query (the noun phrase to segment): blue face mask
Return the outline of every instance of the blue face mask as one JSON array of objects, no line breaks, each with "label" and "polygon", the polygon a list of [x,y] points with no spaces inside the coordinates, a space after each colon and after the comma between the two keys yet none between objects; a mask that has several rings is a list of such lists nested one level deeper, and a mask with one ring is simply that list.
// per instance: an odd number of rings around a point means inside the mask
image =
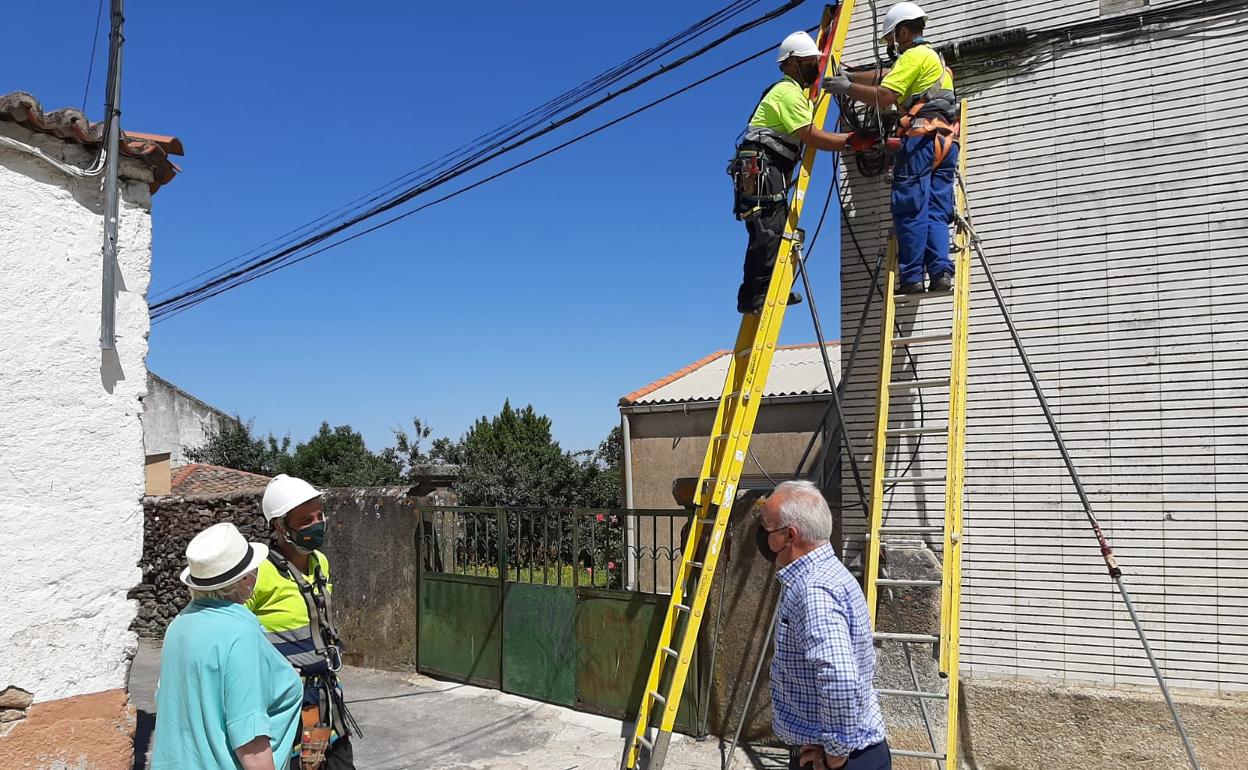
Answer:
[{"label": "blue face mask", "polygon": [[302,553],[309,553],[323,546],[325,538],[325,523],[321,522],[299,530],[293,530],[287,529],[286,539]]}]

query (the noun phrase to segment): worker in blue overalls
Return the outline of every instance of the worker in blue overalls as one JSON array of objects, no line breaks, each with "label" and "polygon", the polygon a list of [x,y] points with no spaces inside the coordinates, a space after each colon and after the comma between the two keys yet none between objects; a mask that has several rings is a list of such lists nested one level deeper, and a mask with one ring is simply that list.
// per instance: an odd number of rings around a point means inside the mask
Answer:
[{"label": "worker in blue overalls", "polygon": [[900,147],[894,159],[891,203],[900,273],[898,293],[908,294],[924,292],[924,271],[930,280],[927,291],[949,291],[955,269],[950,258],[949,228],[954,215],[954,186],[959,153],[957,138],[958,107],[951,70],[923,36],[927,14],[914,2],[899,2],[890,9],[884,20],[882,42],[887,43],[890,53],[901,52],[890,70],[845,72],[826,78],[822,84],[827,91],[879,108],[897,107],[902,114],[899,124]]}]

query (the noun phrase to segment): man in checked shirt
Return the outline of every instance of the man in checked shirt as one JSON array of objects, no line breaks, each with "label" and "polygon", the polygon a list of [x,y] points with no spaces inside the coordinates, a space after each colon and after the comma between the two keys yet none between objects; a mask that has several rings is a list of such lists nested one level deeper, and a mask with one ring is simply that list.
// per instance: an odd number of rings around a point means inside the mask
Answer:
[{"label": "man in checked shirt", "polygon": [[791,747],[791,769],[891,770],[891,756],[885,738],[885,726],[873,682],[876,658],[867,605],[859,586],[840,561],[829,542],[832,530],[831,512],[819,489],[808,481],[791,481],[780,484],[765,504],[757,533],[757,544],[762,555],[776,562],[781,589],[770,678],[774,732]]}]

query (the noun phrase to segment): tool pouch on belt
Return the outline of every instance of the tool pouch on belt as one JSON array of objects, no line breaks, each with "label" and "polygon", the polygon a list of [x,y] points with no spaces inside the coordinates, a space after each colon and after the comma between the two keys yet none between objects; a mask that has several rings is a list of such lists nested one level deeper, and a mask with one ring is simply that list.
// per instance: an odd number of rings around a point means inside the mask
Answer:
[{"label": "tool pouch on belt", "polygon": [[733,181],[734,203],[734,215],[739,219],[745,219],[755,214],[763,206],[783,200],[785,196],[782,188],[778,193],[772,189],[774,185],[769,181],[775,174],[764,151],[742,147],[736,153],[727,170]]},{"label": "tool pouch on belt", "polygon": [[327,752],[331,742],[332,728],[320,721],[320,705],[308,705],[303,708],[301,716],[302,728],[301,732],[300,761],[302,770],[318,770],[324,764]]},{"label": "tool pouch on belt", "polygon": [[739,219],[748,219],[756,215],[764,207],[787,200],[788,174],[792,167],[784,158],[777,158],[776,154],[765,147],[747,141],[740,144],[726,171],[733,180],[734,204],[734,215]]}]

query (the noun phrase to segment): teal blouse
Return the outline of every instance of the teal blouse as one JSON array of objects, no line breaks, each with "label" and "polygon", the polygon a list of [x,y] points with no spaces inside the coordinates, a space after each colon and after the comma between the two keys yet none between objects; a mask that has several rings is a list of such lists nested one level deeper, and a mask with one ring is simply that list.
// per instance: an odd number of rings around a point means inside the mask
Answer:
[{"label": "teal blouse", "polygon": [[268,642],[256,617],[240,603],[196,599],[166,629],[156,701],[157,710],[151,770],[237,770],[241,767],[234,750],[263,735],[269,737],[276,767],[283,768],[288,761],[299,730],[304,687],[292,666]]}]

